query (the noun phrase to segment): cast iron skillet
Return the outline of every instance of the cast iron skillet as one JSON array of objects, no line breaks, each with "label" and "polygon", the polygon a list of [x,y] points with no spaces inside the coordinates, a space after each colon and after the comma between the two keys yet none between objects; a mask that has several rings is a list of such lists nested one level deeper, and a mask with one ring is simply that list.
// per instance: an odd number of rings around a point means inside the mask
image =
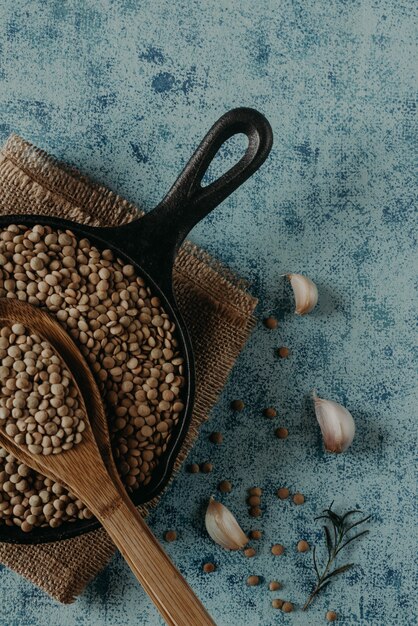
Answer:
[{"label": "cast iron skillet", "polygon": [[[172,268],[178,249],[191,229],[235,190],[259,168],[269,154],[272,143],[272,131],[270,125],[263,115],[251,108],[237,108],[226,113],[215,123],[201,143],[173,186],[160,204],[145,216],[128,224],[116,227],[94,227],[47,216],[21,215],[0,217],[0,228],[12,223],[27,225],[41,224],[60,229],[69,229],[80,238],[86,237],[100,249],[112,249],[117,256],[134,265],[138,275],[143,276],[153,293],[159,296],[166,312],[176,325],[180,351],[184,357],[186,384],[183,390],[184,411],[171,437],[168,448],[155,470],[149,483],[132,494],[133,503],[139,504],[150,500],[164,488],[172,472],[174,462],[189,426],[193,405],[195,385],[193,352],[188,332],[177,306],[172,287]],[[0,524],[0,541],[19,543],[41,543],[65,539],[99,528],[98,520],[92,519],[65,523],[57,528],[35,528],[29,533],[24,533],[17,527]],[[249,142],[244,156],[221,177],[205,187],[201,185],[202,178],[222,144],[234,135],[244,133]]]}]

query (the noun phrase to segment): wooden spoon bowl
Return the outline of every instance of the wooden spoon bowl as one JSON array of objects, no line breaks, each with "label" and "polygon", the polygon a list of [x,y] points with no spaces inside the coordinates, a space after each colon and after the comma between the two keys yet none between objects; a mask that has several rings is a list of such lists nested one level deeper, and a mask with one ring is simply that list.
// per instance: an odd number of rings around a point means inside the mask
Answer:
[{"label": "wooden spoon bowl", "polygon": [[69,450],[53,455],[31,454],[25,444],[18,444],[0,427],[0,445],[19,460],[43,475],[61,484],[76,495],[97,517],[168,624],[179,626],[202,626],[214,623],[205,609],[164,551],[134,506],[124,488],[113,460],[105,412],[100,393],[92,374],[79,350],[59,323],[44,310],[15,299],[0,298],[0,327],[18,322],[48,341],[63,361],[72,374],[79,393],[80,408],[84,410],[86,427],[81,441]]}]

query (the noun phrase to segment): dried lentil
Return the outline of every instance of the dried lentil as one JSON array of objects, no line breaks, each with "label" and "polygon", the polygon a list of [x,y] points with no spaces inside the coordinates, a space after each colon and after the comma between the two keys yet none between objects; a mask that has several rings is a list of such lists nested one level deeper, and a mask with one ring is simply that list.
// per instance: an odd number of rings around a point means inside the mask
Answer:
[{"label": "dried lentil", "polygon": [[[281,589],[282,587],[281,583],[277,581],[271,581],[269,584],[269,590],[271,591],[275,591]],[[281,608],[280,606],[279,608]]]},{"label": "dried lentil", "polygon": [[275,329],[278,327],[278,323],[277,319],[271,316],[266,318],[263,321],[264,325],[269,329]]},{"label": "dried lentil", "polygon": [[251,530],[249,534],[250,538],[250,539],[257,540],[261,539],[262,535],[262,531],[254,529],[255,530]]},{"label": "dried lentil", "polygon": [[281,428],[276,429],[275,433],[278,439],[286,439],[288,436],[288,429],[284,427],[279,427]]},{"label": "dried lentil", "polygon": [[230,481],[224,480],[219,483],[218,488],[222,493],[230,493],[232,490],[232,485]]},{"label": "dried lentil", "polygon": [[327,621],[332,622],[337,620],[337,613],[334,611],[329,611],[326,613],[326,617]]},{"label": "dried lentil", "polygon": [[164,537],[167,542],[172,542],[176,540],[177,539],[177,535],[176,531],[172,530],[168,530],[170,531],[166,531]]},{"label": "dried lentil", "polygon": [[[30,453],[47,455],[59,453],[70,449],[82,440],[82,434],[85,429],[84,413],[80,403],[79,393],[72,376],[61,359],[55,352],[50,344],[38,335],[32,333],[22,324],[1,327],[2,348],[0,354],[0,425],[17,444],[27,446]],[[15,360],[8,366],[10,358]]]},{"label": "dried lentil", "polygon": [[212,432],[209,438],[212,443],[220,445],[223,441],[223,437],[222,433],[218,432]]},{"label": "dried lentil", "polygon": [[272,546],[271,551],[273,555],[278,556],[282,555],[285,551],[285,549],[283,545],[279,544],[276,544]]},{"label": "dried lentil", "polygon": [[289,489],[285,487],[281,487],[283,488],[279,488],[277,492],[277,497],[278,495],[279,499],[286,499],[289,497],[290,493]]},{"label": "dried lentil", "polygon": [[297,545],[297,548],[298,552],[302,552],[301,553],[309,551],[310,546],[306,540],[300,540]]},{"label": "dried lentil", "polygon": [[244,550],[244,555],[249,558],[254,557],[256,554],[256,550],[253,548],[249,547]]},{"label": "dried lentil", "polygon": [[[128,489],[133,490],[148,483],[163,454],[183,410],[182,389],[185,383],[182,358],[179,352],[175,326],[141,277],[135,275],[135,268],[116,258],[110,250],[99,251],[86,239],[78,240],[71,231],[55,231],[51,228],[38,225],[32,227],[9,225],[0,235],[0,297],[17,298],[33,305],[47,308],[70,334],[91,366],[106,403],[116,464]],[[3,499],[0,520],[9,525],[15,524],[27,531],[31,530],[28,505],[23,497],[21,504],[25,509],[23,516],[14,516],[10,499],[23,495],[9,480],[3,464],[14,461],[17,473],[20,464],[4,451],[4,457],[0,457],[0,495]],[[70,506],[52,516],[50,508],[38,524],[56,527],[64,521],[91,517],[91,513],[70,494],[64,490]],[[29,469],[25,487],[34,493],[49,492],[53,483]],[[56,436],[53,426],[48,428],[45,424],[46,437]]]},{"label": "dried lentil", "polygon": [[237,411],[241,411],[244,409],[245,405],[243,401],[239,399],[232,401],[231,406],[232,410]]},{"label": "dried lentil", "polygon": [[277,415],[277,411],[272,407],[268,407],[263,410],[263,415],[266,417],[271,419],[276,417]]},{"label": "dried lentil", "polygon": [[304,504],[305,500],[305,499],[304,495],[298,492],[294,494],[293,499],[294,504],[299,505],[300,505]]},{"label": "dried lentil", "polygon": [[259,576],[253,575],[252,575],[247,578],[247,585],[250,586],[256,586],[260,584],[260,580]]},{"label": "dried lentil", "polygon": [[289,602],[284,602],[282,606],[282,611],[286,613],[292,612],[293,610],[293,604]]},{"label": "dried lentil", "polygon": [[290,354],[290,352],[289,348],[285,347],[280,347],[277,351],[279,357],[282,358],[288,358]]},{"label": "dried lentil", "polygon": [[276,609],[282,609],[283,605],[284,605],[284,601],[280,599],[275,599],[273,600],[272,601],[272,607]]},{"label": "dried lentil", "polygon": [[209,562],[208,562],[203,565],[203,571],[206,573],[211,573],[215,571],[216,567],[213,563]]}]

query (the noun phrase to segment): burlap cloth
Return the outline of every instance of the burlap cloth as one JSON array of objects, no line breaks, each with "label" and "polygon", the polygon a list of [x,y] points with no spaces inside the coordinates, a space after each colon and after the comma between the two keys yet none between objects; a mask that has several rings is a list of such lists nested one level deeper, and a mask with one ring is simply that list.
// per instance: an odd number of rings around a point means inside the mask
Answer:
[{"label": "burlap cloth", "polygon": [[[198,435],[199,427],[206,419],[219,394],[238,355],[246,341],[254,323],[253,311],[257,301],[247,293],[244,284],[201,249],[188,242],[181,248],[175,265],[174,278],[175,290],[179,305],[191,334],[196,356],[196,400],[191,426],[176,463],[177,472]],[[136,207],[104,187],[95,184],[75,170],[59,163],[55,159],[17,136],[12,135],[0,153],[0,214],[27,213],[53,215],[95,225],[115,225],[129,222],[139,214]],[[54,543],[35,546],[23,546],[0,543],[0,561],[40,587],[54,598],[64,603],[70,603],[107,563],[115,548],[102,529],[76,538]],[[145,513],[159,502],[157,498],[140,509]]]}]

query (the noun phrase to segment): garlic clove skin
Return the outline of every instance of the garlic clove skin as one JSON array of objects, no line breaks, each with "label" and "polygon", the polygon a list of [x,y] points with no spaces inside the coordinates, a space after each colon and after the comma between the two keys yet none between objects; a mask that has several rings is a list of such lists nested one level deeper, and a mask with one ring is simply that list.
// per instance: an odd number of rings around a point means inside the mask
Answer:
[{"label": "garlic clove skin", "polygon": [[326,451],[336,453],[341,453],[347,450],[354,438],[355,432],[355,422],[350,412],[343,406],[335,401],[322,399],[318,397],[314,390],[313,395],[314,405],[316,417],[320,426]]},{"label": "garlic clove skin", "polygon": [[227,507],[216,501],[211,496],[207,509],[205,517],[205,523],[207,531],[213,541],[225,549],[232,550],[239,550],[245,546],[249,540],[239,525],[236,519]]},{"label": "garlic clove skin", "polygon": [[304,315],[310,312],[316,305],[318,301],[318,292],[317,287],[313,281],[307,277],[300,274],[288,274],[286,275],[290,282],[294,293],[296,307],[295,310],[295,314]]}]

